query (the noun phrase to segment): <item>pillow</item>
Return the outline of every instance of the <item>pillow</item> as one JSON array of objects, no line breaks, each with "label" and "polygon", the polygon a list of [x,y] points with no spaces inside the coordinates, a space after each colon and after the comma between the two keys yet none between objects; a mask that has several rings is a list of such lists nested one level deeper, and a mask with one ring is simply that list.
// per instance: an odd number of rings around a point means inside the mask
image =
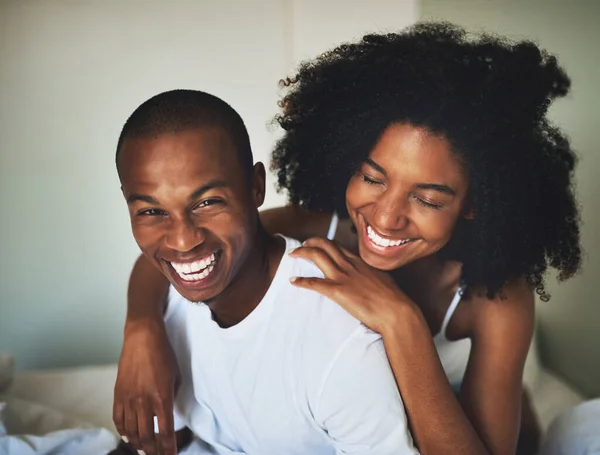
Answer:
[{"label": "pillow", "polygon": [[13,356],[8,353],[4,351],[0,351],[0,393],[3,393],[7,391],[12,381],[14,372],[14,360]]},{"label": "pillow", "polygon": [[535,329],[529,351],[524,368],[523,381],[529,391],[534,391],[538,389],[542,367],[540,362],[539,355],[537,337],[537,329]]}]

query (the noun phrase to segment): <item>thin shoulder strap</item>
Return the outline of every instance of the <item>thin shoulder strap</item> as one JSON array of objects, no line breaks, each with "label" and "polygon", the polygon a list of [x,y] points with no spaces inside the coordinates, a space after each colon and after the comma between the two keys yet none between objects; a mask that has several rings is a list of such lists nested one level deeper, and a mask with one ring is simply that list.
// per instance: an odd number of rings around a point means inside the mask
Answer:
[{"label": "thin shoulder strap", "polygon": [[336,233],[339,220],[339,218],[336,212],[333,212],[327,235],[327,239],[332,240],[335,238]]},{"label": "thin shoulder strap", "polygon": [[461,299],[463,293],[463,289],[460,285],[453,299],[448,308],[444,318],[441,327],[440,332],[445,338],[446,334],[447,327]]}]

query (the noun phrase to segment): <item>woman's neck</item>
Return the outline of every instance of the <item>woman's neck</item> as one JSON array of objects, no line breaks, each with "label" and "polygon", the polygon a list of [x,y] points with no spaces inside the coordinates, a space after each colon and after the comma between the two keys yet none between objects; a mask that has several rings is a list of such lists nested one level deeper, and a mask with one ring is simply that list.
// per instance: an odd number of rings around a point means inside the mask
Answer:
[{"label": "woman's neck", "polygon": [[462,267],[461,263],[454,261],[443,260],[436,255],[431,255],[406,265],[392,272],[392,274],[400,287],[420,306],[426,305],[426,301],[432,300],[444,302],[446,294],[451,294],[455,293],[459,286]]}]

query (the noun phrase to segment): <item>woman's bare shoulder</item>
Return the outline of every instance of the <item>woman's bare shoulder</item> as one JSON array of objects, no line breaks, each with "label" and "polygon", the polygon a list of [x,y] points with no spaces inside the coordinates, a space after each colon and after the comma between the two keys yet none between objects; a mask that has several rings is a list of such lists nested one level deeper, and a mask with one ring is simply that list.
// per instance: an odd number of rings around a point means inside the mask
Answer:
[{"label": "woman's bare shoulder", "polygon": [[474,324],[473,332],[488,333],[505,330],[512,333],[520,331],[528,335],[533,329],[535,313],[535,300],[533,291],[523,278],[506,283],[500,294],[493,298],[488,298],[482,288],[472,293],[471,297],[474,316],[473,320]]}]

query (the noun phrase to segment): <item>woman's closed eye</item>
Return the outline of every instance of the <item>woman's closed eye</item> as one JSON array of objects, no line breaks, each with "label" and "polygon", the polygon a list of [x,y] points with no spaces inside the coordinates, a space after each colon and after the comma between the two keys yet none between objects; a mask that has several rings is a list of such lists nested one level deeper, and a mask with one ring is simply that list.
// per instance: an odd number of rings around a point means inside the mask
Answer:
[{"label": "woman's closed eye", "polygon": [[371,185],[383,185],[384,183],[378,180],[372,178],[365,174],[361,174],[361,177],[364,182]]},{"label": "woman's closed eye", "polygon": [[439,210],[443,209],[444,206],[445,205],[439,202],[430,201],[416,195],[415,194],[414,198],[416,202],[425,207],[430,209]]}]

